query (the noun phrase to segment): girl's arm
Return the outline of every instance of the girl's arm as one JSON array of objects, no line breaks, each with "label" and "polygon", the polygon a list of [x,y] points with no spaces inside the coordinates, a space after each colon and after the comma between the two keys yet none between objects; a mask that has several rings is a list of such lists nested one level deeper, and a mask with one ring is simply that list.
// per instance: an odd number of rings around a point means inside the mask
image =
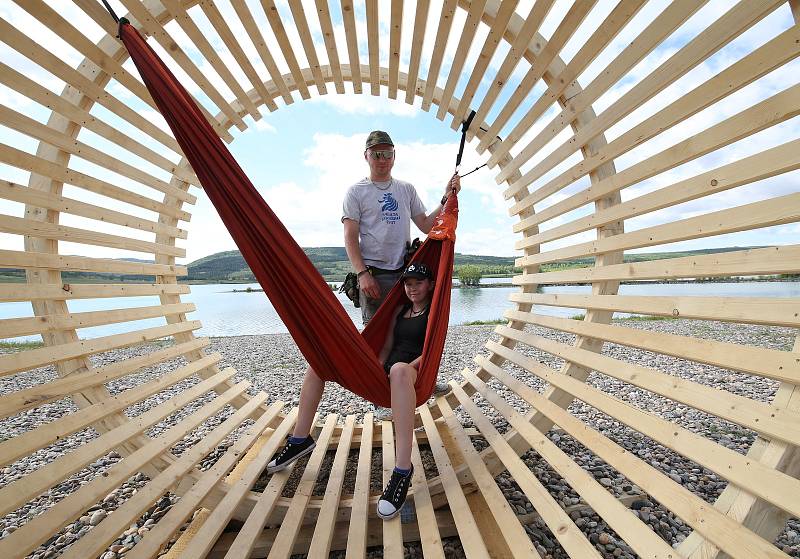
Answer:
[{"label": "girl's arm", "polygon": [[384,346],[381,350],[378,355],[379,362],[383,365],[389,354],[393,345],[394,339],[394,325],[400,313],[403,309],[402,304],[396,311],[385,340]]}]

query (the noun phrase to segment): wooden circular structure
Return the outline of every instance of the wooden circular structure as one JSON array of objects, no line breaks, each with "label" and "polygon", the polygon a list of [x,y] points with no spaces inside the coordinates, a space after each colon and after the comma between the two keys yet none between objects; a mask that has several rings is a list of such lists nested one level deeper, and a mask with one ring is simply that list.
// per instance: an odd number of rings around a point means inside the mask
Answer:
[{"label": "wooden circular structure", "polygon": [[[276,475],[262,494],[249,490],[297,414],[248,391],[194,333],[201,325],[185,316],[194,307],[181,299],[190,289],[176,281],[187,269],[178,265],[197,181],[173,138],[145,115],[153,100],[128,65],[112,19],[96,0],[73,1],[104,33],[77,27],[42,0],[17,0],[17,11],[52,31],[86,59],[73,68],[13,21],[0,20],[0,39],[18,54],[1,72],[3,86],[51,113],[45,124],[12,107],[0,106],[2,124],[21,140],[0,146],[4,167],[29,174],[28,186],[4,180],[0,197],[24,208],[24,215],[4,212],[2,232],[19,241],[17,250],[0,250],[1,268],[25,270],[25,283],[0,285],[3,302],[31,302],[34,315],[0,319],[3,339],[41,334],[44,346],[0,355],[1,376],[18,380],[16,389],[0,395],[2,417],[15,419],[68,397],[76,410],[0,441],[3,466],[38,456],[42,465],[0,488],[1,515],[20,514],[21,526],[0,538],[0,557],[28,556],[139,471],[150,479],[135,495],[64,551],[66,557],[96,557],[169,490],[181,498],[124,556],[154,557],[192,515],[196,516],[172,556],[289,556],[293,549],[318,558],[337,548],[362,557],[367,545],[384,545],[384,556],[401,557],[404,538],[420,541],[426,556],[442,556],[441,537],[458,535],[467,557],[532,557],[538,552],[493,479],[507,469],[568,557],[603,556],[519,457],[532,449],[641,557],[787,557],[771,543],[790,517],[800,517],[800,343],[786,350],[610,325],[614,312],[794,328],[800,324],[798,299],[619,295],[620,282],[798,273],[800,245],[793,244],[624,264],[625,251],[800,222],[800,193],[762,194],[737,205],[736,190],[800,167],[798,127],[788,141],[738,157],[725,149],[788,122],[800,112],[800,83],[782,88],[753,104],[736,95],[758,79],[791,66],[800,51],[800,2],[745,0],[700,23],[701,0],[600,2],[538,0],[523,13],[517,1],[366,2],[364,21],[353,2],[260,1],[122,0],[128,18],[197,88],[200,104],[222,138],[231,141],[230,127],[247,128],[245,118],[318,94],[353,92],[416,101],[455,129],[472,108],[478,112],[470,135],[489,158],[514,217],[520,268],[507,321],[451,394],[419,409],[417,440],[429,445],[440,475],[427,479],[418,466],[412,490],[416,521],[378,523],[369,486],[369,461],[373,445],[392,456],[392,425],[325,417],[318,424],[319,453],[312,454],[294,497],[280,496],[287,476]],[[708,503],[661,469],[593,429],[567,409],[576,399],[729,482],[715,503]],[[673,548],[545,435],[555,425],[695,531]],[[585,382],[592,371],[758,435],[744,454]],[[776,382],[772,401],[762,401],[603,353],[605,343],[681,359]],[[47,510],[25,517],[26,504],[112,450],[123,458]],[[686,88],[682,78],[767,20],[785,24],[749,51],[734,50],[726,66]],[[179,457],[169,449],[228,404],[237,411]],[[171,372],[112,395],[107,385],[165,363]],[[247,419],[254,421],[210,470],[197,465]],[[325,497],[310,496],[326,449],[336,453]],[[349,450],[360,450],[354,493],[341,494],[341,480]],[[108,352],[163,339],[169,342],[133,358],[110,362]],[[129,261],[81,255],[87,246],[108,247],[154,261]],[[71,313],[71,300],[114,298],[115,310]],[[31,62],[64,83],[59,96],[25,74]],[[538,314],[534,304],[584,309],[582,322]],[[710,200],[701,210],[659,223],[658,213],[695,200]],[[99,435],[59,457],[58,442],[90,427]],[[69,284],[65,272],[109,273],[114,279],[101,284]],[[626,47],[604,57],[585,84],[579,81],[621,32],[633,38]],[[501,435],[473,400],[486,400],[511,427]],[[539,292],[538,286],[588,284],[591,294]],[[82,340],[81,328],[117,324],[121,333]],[[498,384],[531,407],[523,417],[493,387]],[[185,418],[156,435],[147,430],[186,406]],[[570,345],[531,332],[528,325],[576,336]],[[177,385],[170,399],[136,414],[131,409]],[[592,259],[590,267],[570,269],[542,266],[580,258]],[[555,369],[530,357],[530,349],[557,357],[564,363]],[[452,411],[460,405],[477,429],[464,430]],[[545,383],[541,393],[520,380],[519,370]],[[232,518],[244,522],[240,531],[220,536]],[[478,453],[469,440],[478,433],[489,445]],[[140,329],[136,321],[154,318],[165,325]],[[147,306],[129,306],[128,297],[150,297]],[[622,79],[631,82],[621,95],[608,97]],[[381,13],[388,17],[388,37],[381,33]],[[649,55],[667,43],[661,61]],[[623,201],[623,188],[640,193]]]}]

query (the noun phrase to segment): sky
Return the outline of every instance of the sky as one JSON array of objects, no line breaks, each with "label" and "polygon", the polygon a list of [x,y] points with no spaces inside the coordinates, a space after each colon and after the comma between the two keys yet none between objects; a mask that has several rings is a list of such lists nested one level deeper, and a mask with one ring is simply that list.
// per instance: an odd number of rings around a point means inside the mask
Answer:
[{"label": "sky", "polygon": [[[247,131],[230,130],[235,140],[228,146],[253,183],[301,246],[342,246],[341,202],[347,188],[367,174],[362,145],[370,129],[388,130],[396,144],[395,176],[414,184],[428,208],[435,207],[453,170],[460,134],[450,128],[451,117],[438,121],[435,104],[430,112],[421,110],[419,98],[411,105],[387,98],[385,86],[380,97],[353,94],[348,82],[345,95],[337,95],[331,83],[325,96],[311,88],[312,99],[303,102],[296,92],[292,105],[276,99],[279,110],[271,113],[262,105],[260,120],[246,116]],[[520,256],[513,243],[521,237],[511,230],[518,217],[510,217],[502,186],[495,182],[496,169],[483,169],[463,179],[457,251],[470,254]],[[666,89],[612,126],[605,136],[611,141],[793,25],[792,14],[785,4]],[[618,172],[768,97],[797,84],[800,65],[795,59],[615,160]],[[797,138],[798,117],[622,191],[624,201]],[[624,227],[629,231],[799,191],[800,171],[793,172],[629,220]],[[732,6],[729,0],[711,0],[593,104],[599,116],[675,53],[692,37]],[[192,188],[199,201],[186,209],[192,213],[188,239],[177,242],[187,253],[178,263],[187,263],[216,252],[236,248],[203,191]],[[647,251],[797,243],[800,238],[800,225],[791,224],[643,249]],[[585,88],[666,6],[666,0],[650,0],[580,76],[577,81]],[[0,4],[0,16],[75,68],[84,56],[10,1]],[[5,43],[0,43],[0,60],[58,95],[65,84]],[[598,0],[561,54],[567,63],[613,8],[616,2]],[[168,182],[170,174],[84,129],[78,139]],[[0,104],[40,122],[46,122],[50,111],[0,83]],[[166,26],[227,100],[234,96],[210,63],[193,48],[175,21]],[[45,1],[96,42],[104,32],[75,5],[56,0]],[[74,156],[69,167],[156,198],[152,190]],[[95,105],[91,113],[174,161],[178,158],[104,108]],[[268,75],[227,0],[216,2],[261,77]],[[61,242],[60,253],[107,257],[147,257],[139,253]],[[465,21],[465,11],[458,9],[437,84],[443,88]],[[63,195],[152,219],[153,214],[66,186]],[[414,21],[414,2],[405,2],[400,59],[401,72],[408,69]],[[229,63],[232,58],[199,6],[188,11],[196,25]],[[431,1],[420,76],[426,75],[442,1]],[[162,118],[114,80],[108,88],[156,125],[166,127]],[[481,24],[454,93],[460,98],[489,29]],[[117,234],[130,234],[129,229],[63,214],[61,224]],[[557,0],[540,29],[543,36],[549,39],[573,3],[569,0]],[[38,141],[0,125],[0,142],[34,154]],[[476,100],[483,97],[510,48],[502,41],[479,86]],[[389,2],[379,2],[381,65],[388,65]],[[517,67],[488,116],[491,123],[528,68],[524,62]],[[361,63],[368,63],[364,1],[355,3]],[[341,63],[346,63],[346,43],[338,2],[331,2],[331,11]],[[551,106],[511,152],[519,152],[559,111]],[[274,54],[280,52],[258,2],[247,0]],[[568,130],[561,133],[520,169],[524,173],[570,137]],[[183,84],[214,113],[214,105],[191,78],[170,62]],[[477,154],[475,140],[466,147],[462,172],[484,163],[489,153]],[[536,205],[538,211],[587,186],[587,177]],[[593,239],[596,233],[589,231],[543,245],[543,251]],[[28,174],[0,163],[0,179],[27,185]],[[590,213],[591,207],[583,207],[545,223],[544,230]],[[529,187],[533,189],[580,160],[576,153]],[[0,249],[23,249],[18,236],[0,233]],[[308,66],[298,34],[289,27],[289,35],[302,67]],[[22,204],[0,201],[0,213],[21,217]],[[309,17],[314,41],[322,45],[320,23]],[[533,1],[519,1],[516,12],[527,18]],[[275,2],[285,22],[292,19],[286,1]],[[528,97],[515,115],[515,120],[531,107],[535,96]],[[321,65],[328,62],[326,50],[317,48]],[[128,11],[116,0],[111,3],[120,15]],[[134,237],[152,241],[152,234],[133,232]],[[248,84],[242,71],[233,73],[240,84]],[[288,64],[278,55],[279,70],[288,72]],[[314,13],[314,2],[303,0],[308,13]],[[136,72],[129,60],[122,66],[136,77]],[[542,93],[546,87],[540,82],[533,93]],[[506,126],[499,135],[505,137],[512,127]]]}]

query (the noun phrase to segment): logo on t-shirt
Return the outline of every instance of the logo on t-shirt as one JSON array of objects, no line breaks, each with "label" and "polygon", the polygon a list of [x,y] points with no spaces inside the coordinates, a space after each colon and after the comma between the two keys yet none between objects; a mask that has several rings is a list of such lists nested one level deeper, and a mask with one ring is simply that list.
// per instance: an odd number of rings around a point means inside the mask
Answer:
[{"label": "logo on t-shirt", "polygon": [[381,210],[382,214],[381,221],[391,224],[398,222],[400,218],[399,212],[397,211],[399,206],[397,200],[393,197],[391,193],[385,193],[382,198],[378,200],[382,205]]}]

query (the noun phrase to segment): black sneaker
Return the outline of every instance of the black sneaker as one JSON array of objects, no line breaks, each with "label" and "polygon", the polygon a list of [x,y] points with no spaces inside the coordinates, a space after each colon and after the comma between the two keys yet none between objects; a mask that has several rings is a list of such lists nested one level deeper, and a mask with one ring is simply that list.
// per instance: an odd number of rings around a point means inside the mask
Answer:
[{"label": "black sneaker", "polygon": [[411,470],[406,476],[393,471],[390,479],[377,505],[377,515],[384,520],[389,520],[398,515],[405,502],[408,490],[411,485],[413,470],[413,464]]},{"label": "black sneaker", "polygon": [[267,473],[270,474],[282,470],[292,463],[296,460],[310,453],[314,448],[316,443],[309,434],[303,442],[294,444],[287,442],[283,449],[267,464]]}]

